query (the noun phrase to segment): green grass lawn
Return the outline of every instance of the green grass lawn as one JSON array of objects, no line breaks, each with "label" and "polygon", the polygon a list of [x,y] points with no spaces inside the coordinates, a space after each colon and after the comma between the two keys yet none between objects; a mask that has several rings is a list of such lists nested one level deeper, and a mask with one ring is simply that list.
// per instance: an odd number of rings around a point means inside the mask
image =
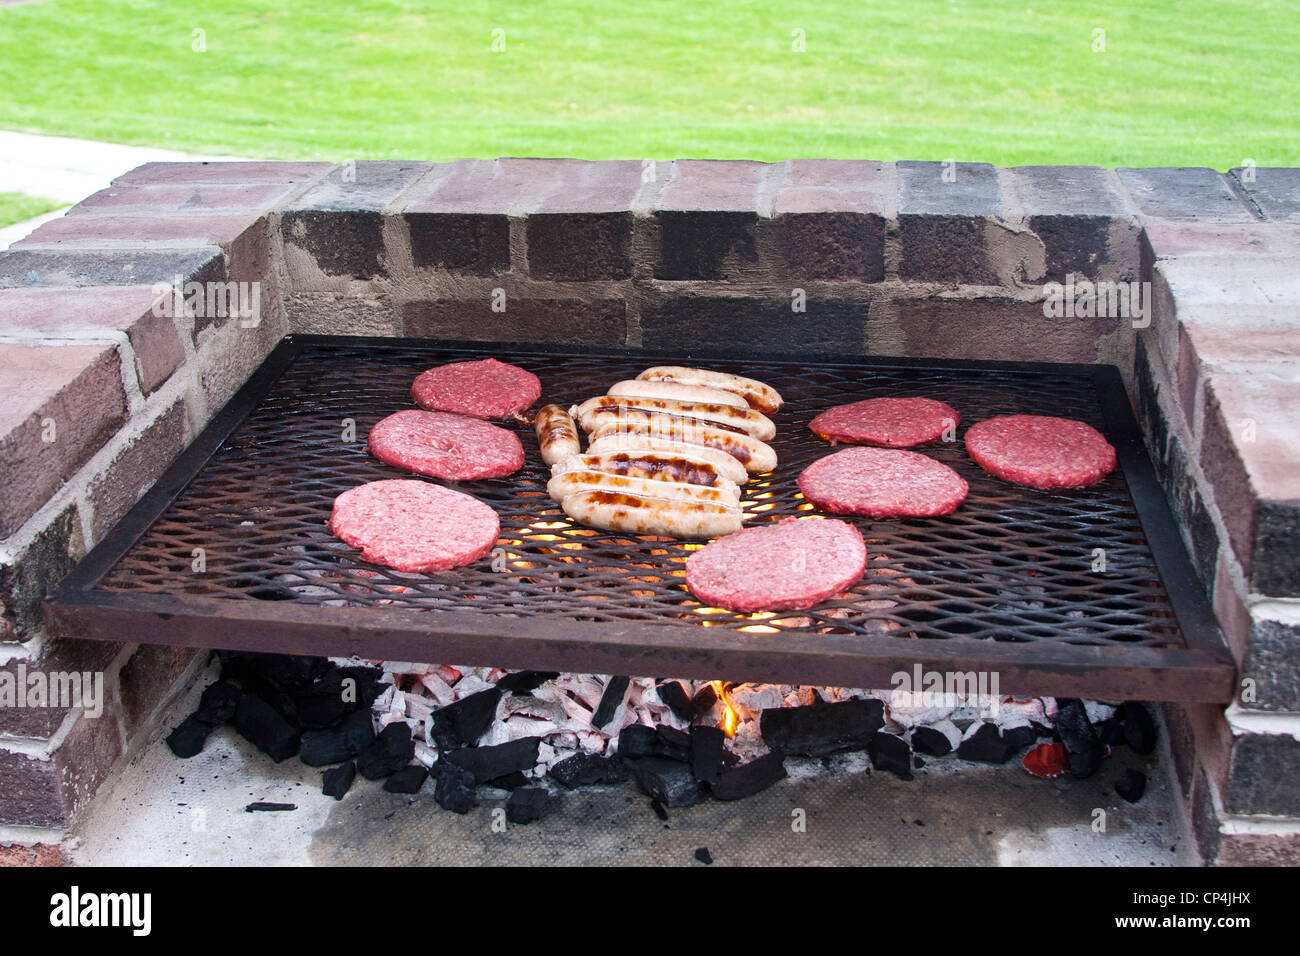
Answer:
[{"label": "green grass lawn", "polygon": [[[52,0],[0,8],[0,127],[208,152],[283,158],[425,158],[518,155],[600,158],[742,157],[769,160],[801,156],[1129,165],[1300,165],[1300,5],[1288,0],[1176,0],[1073,2],[970,0],[677,0],[533,2],[335,0],[277,5],[259,0]],[[492,51],[494,29],[504,31],[504,51]]]},{"label": "green grass lawn", "polygon": [[0,192],[0,228],[30,219],[66,205],[53,200],[11,192]]}]

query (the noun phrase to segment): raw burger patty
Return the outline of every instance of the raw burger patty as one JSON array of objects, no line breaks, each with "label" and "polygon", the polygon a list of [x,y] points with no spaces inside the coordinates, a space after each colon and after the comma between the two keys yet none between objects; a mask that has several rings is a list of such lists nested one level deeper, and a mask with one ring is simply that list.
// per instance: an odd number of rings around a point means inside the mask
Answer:
[{"label": "raw burger patty", "polygon": [[348,544],[361,549],[363,560],[406,572],[424,572],[444,570],[472,563],[490,552],[500,536],[499,518],[490,506],[464,493],[418,480],[396,479],[372,482],[349,490],[335,498],[329,526],[332,533]]},{"label": "raw burger patty", "polygon": [[973,459],[987,471],[1010,482],[1042,489],[1075,488],[1096,484],[1114,469],[1116,464],[1115,450],[1098,431],[1083,422],[1050,416],[1013,415],[994,418],[977,423],[968,430],[965,437],[966,448]]},{"label": "raw burger patty", "polygon": [[804,470],[798,478],[798,486],[808,500],[832,512],[880,518],[903,517],[930,517],[950,514],[966,499],[968,483],[951,468],[923,454],[903,450],[859,447],[845,449],[818,460]]},{"label": "raw burger patty", "polygon": [[453,363],[428,369],[416,378],[410,391],[415,402],[426,409],[451,412],[482,418],[507,418],[528,407],[541,396],[541,384],[537,376],[521,368],[489,358],[484,360]]},{"label": "raw burger patty", "polygon": [[473,480],[508,475],[518,470],[524,464],[524,450],[519,438],[507,429],[476,419],[454,414],[407,409],[384,418],[371,429],[368,439],[369,450],[380,461],[421,474],[453,481]]},{"label": "raw burger patty", "polygon": [[812,432],[829,441],[851,444],[864,444],[898,448],[910,447],[938,440],[949,425],[955,426],[960,420],[958,413],[947,404],[926,398],[876,398],[831,408],[814,418],[810,425]]},{"label": "raw burger patty", "polygon": [[692,554],[686,562],[686,584],[691,593],[706,605],[743,612],[806,609],[845,590],[864,574],[867,551],[860,533],[853,525],[840,520],[787,518],[775,523],[746,529],[718,539]]}]

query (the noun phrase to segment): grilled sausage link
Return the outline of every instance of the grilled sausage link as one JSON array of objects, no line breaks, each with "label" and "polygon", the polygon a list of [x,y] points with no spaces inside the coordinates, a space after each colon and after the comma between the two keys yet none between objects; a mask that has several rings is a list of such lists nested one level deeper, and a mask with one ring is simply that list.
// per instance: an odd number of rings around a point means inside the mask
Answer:
[{"label": "grilled sausage link", "polygon": [[648,451],[683,455],[696,459],[702,459],[713,464],[720,473],[738,486],[748,481],[748,474],[743,465],[729,454],[709,447],[615,431],[590,443],[587,450],[589,454],[605,453],[616,451]]},{"label": "grilled sausage link", "polygon": [[637,380],[620,381],[607,390],[608,395],[620,397],[633,397],[667,399],[679,401],[729,405],[738,408],[749,408],[745,399],[730,392],[719,389],[672,382]]},{"label": "grilled sausage link", "polygon": [[637,376],[638,380],[653,382],[672,383],[688,386],[712,388],[732,393],[744,399],[748,407],[767,414],[777,411],[784,403],[779,393],[766,383],[746,377],[697,368],[674,366],[657,366],[645,370]]},{"label": "grilled sausage link", "polygon": [[548,465],[552,465],[567,458],[580,453],[581,449],[578,433],[573,420],[569,414],[562,406],[551,404],[543,407],[536,414],[534,425],[543,461]]},{"label": "grilled sausage link", "polygon": [[594,453],[574,456],[552,466],[552,474],[557,475],[576,470],[594,470],[665,482],[673,481],[724,489],[739,495],[738,484],[726,477],[714,463],[703,458],[671,451],[637,450],[633,449]]},{"label": "grilled sausage link", "polygon": [[732,533],[741,529],[741,513],[738,507],[697,501],[674,500],[603,490],[592,490],[566,496],[560,504],[565,513],[580,523],[608,530],[680,538],[709,538]]},{"label": "grilled sausage link", "polygon": [[592,398],[570,409],[570,413],[585,430],[590,431],[594,428],[589,422],[592,416],[607,412],[619,412],[635,410],[668,414],[709,422],[727,428],[740,430],[762,441],[772,440],[776,431],[774,423],[764,415],[751,409],[713,403],[685,402],[669,399],[656,399],[641,397],[604,395]]},{"label": "grilled sausage link", "polygon": [[590,470],[576,470],[562,473],[551,478],[547,485],[548,494],[555,502],[561,502],[568,496],[586,491],[603,490],[666,499],[703,502],[729,506],[739,506],[738,491],[734,492],[728,489],[670,481],[660,481]]},{"label": "grilled sausage link", "polygon": [[713,448],[728,453],[742,464],[748,473],[759,474],[773,471],[777,465],[777,456],[770,446],[745,434],[726,431],[706,424],[684,425],[661,423],[650,425],[625,420],[609,423],[590,433],[590,440],[596,441],[611,434],[617,434],[676,441]]}]

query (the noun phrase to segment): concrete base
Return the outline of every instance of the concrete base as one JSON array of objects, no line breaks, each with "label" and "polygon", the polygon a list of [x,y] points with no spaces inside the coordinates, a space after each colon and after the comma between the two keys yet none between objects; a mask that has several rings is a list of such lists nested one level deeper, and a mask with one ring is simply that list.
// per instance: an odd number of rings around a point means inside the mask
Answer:
[{"label": "concrete base", "polygon": [[[696,865],[694,850],[706,846],[718,865],[827,864],[854,865],[1062,865],[1159,866],[1196,864],[1194,845],[1178,831],[1167,771],[1155,757],[1141,758],[1121,747],[1093,780],[1038,780],[1013,763],[999,767],[929,757],[910,783],[885,773],[866,773],[862,754],[835,758],[833,775],[818,761],[790,761],[791,778],[752,799],[670,810],[668,822],[659,820],[633,784],[556,794],[545,820],[528,826],[504,825],[503,801],[484,801],[464,817],[441,810],[433,801],[430,782],[414,797],[384,793],[379,783],[359,779],[341,803],[320,794],[319,772],[292,758],[276,766],[229,728],[216,732],[197,758],[175,759],[161,739],[195,704],[209,673],[176,704],[145,747],[104,787],[74,830],[68,847],[74,863],[90,865],[634,865]],[[1146,794],[1136,806],[1121,801],[1112,787],[1127,766],[1137,767],[1150,777]],[[243,807],[255,801],[294,803],[295,811],[247,813]],[[1105,812],[1105,832],[1092,828],[1098,807]]]}]

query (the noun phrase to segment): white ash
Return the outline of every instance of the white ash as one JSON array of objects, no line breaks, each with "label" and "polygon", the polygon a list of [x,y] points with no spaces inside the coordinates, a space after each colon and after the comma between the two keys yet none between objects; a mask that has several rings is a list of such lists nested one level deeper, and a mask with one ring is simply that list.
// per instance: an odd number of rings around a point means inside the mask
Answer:
[{"label": "white ash", "polygon": [[[918,728],[927,727],[945,735],[954,749],[987,720],[1003,731],[1033,723],[1052,728],[1058,708],[1055,699],[1002,697],[999,701],[927,700],[923,695],[894,690],[806,686],[747,682],[727,686],[708,681],[684,679],[680,683],[691,697],[708,684],[727,687],[711,711],[698,722],[722,727],[729,705],[735,720],[735,733],[725,745],[743,764],[769,752],[760,730],[761,713],[768,709],[863,699],[883,701],[887,731],[909,738]],[[571,673],[543,682],[529,693],[501,695],[494,720],[477,744],[485,747],[527,737],[541,737],[538,764],[525,775],[540,782],[553,765],[576,754],[615,755],[619,732],[633,724],[689,730],[690,722],[679,717],[661,699],[653,679],[632,678],[623,699],[604,728],[591,724],[610,676]],[[431,768],[439,753],[430,736],[431,714],[437,709],[493,686],[510,672],[500,668],[441,665],[391,661],[373,663],[382,668],[387,686],[374,702],[372,714],[377,730],[399,720],[409,724],[416,744],[416,760]],[[870,765],[866,753],[849,753],[822,760],[789,758],[786,766],[792,778],[831,773],[860,773]],[[1111,703],[1084,701],[1090,719],[1097,722],[1113,716],[1116,707]],[[340,665],[355,664],[355,660],[335,659]]]},{"label": "white ash", "polygon": [[[956,750],[963,738],[962,731],[950,720],[944,719],[928,725],[927,728],[942,734],[948,740],[952,752]],[[973,724],[974,728],[979,724]]]}]

